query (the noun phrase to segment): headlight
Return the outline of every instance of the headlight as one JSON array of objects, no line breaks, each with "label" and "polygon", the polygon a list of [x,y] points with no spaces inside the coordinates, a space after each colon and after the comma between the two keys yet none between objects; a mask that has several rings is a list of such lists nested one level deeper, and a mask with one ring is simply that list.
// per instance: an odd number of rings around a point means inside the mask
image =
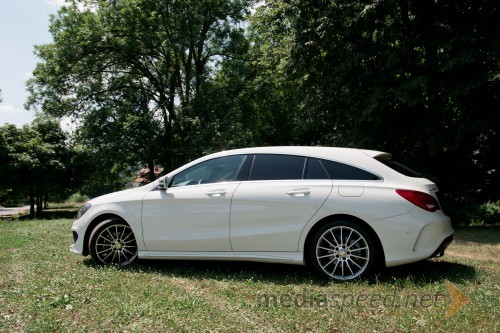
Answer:
[{"label": "headlight", "polygon": [[77,219],[78,219],[85,214],[86,211],[91,207],[91,203],[87,203],[85,204],[79,208],[77,215]]}]

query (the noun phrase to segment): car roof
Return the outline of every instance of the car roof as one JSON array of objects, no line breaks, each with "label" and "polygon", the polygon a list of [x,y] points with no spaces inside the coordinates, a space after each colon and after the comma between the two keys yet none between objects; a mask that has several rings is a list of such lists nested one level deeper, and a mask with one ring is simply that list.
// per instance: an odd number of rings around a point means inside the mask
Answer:
[{"label": "car roof", "polygon": [[224,151],[207,156],[217,157],[218,156],[224,156],[236,154],[283,154],[300,155],[321,158],[325,158],[329,159],[349,155],[358,155],[362,153],[370,157],[380,159],[391,159],[391,154],[379,151],[353,148],[335,147],[313,146],[268,146],[266,147],[258,147],[238,149]]},{"label": "car roof", "polygon": [[372,150],[353,148],[314,146],[269,146],[265,147],[257,147],[237,149],[223,151],[203,156],[188,163],[176,169],[169,172],[165,177],[170,177],[179,172],[199,163],[212,159],[225,156],[251,154],[274,154],[295,155],[330,160],[354,166],[379,175],[385,179],[389,176],[399,178],[402,176],[378,161],[383,160],[391,160],[391,154],[384,152]]}]

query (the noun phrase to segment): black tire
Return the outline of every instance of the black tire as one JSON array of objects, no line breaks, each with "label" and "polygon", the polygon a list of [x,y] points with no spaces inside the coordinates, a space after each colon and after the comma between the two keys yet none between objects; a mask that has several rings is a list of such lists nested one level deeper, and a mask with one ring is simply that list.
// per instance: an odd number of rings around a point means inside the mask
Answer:
[{"label": "black tire", "polygon": [[333,221],[327,223],[316,231],[310,243],[306,253],[308,264],[312,265],[315,270],[323,276],[332,279],[340,281],[346,281],[367,276],[373,270],[376,260],[376,248],[373,239],[363,226],[351,221]]},{"label": "black tire", "polygon": [[121,219],[117,218],[110,218],[99,223],[92,232],[89,239],[89,251],[93,259],[97,264],[104,265],[113,265],[124,266],[133,262],[136,258],[138,253],[138,249],[135,237],[130,226]]}]

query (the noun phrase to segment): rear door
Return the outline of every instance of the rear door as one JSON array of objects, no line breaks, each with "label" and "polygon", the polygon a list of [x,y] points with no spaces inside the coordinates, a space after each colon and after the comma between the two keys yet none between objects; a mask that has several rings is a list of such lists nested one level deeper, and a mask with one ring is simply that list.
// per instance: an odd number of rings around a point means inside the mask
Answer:
[{"label": "rear door", "polygon": [[248,181],[242,181],[234,193],[231,207],[230,228],[230,238],[233,251],[297,251],[299,238],[304,226],[318,210],[328,197],[332,189],[332,182],[321,165],[317,160],[309,160],[303,156],[263,154],[259,154],[254,157]]}]

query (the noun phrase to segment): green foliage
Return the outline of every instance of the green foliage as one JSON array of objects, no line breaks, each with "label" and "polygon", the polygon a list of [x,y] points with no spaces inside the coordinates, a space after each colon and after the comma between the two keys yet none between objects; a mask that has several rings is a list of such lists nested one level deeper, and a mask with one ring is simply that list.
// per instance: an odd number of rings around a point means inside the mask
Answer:
[{"label": "green foliage", "polygon": [[[151,171],[160,163],[167,171],[205,153],[231,148],[262,145],[329,145],[358,147],[391,152],[396,159],[406,161],[439,185],[444,203],[454,207],[477,206],[486,201],[499,199],[498,131],[500,127],[499,100],[499,16],[495,0],[466,1],[396,0],[384,1],[304,1],[270,0],[252,8],[253,15],[248,16],[253,0],[160,0],[156,1],[134,0],[114,1],[82,0],[70,2],[52,17],[50,29],[55,43],[35,47],[40,60],[28,85],[30,95],[26,106],[57,117],[68,116],[78,124],[73,140],[78,152],[73,158],[85,181],[85,193],[91,196],[122,187],[138,163],[147,165]],[[16,163],[37,163],[28,156],[16,156]],[[8,155],[0,144],[0,161]]]},{"label": "green foliage", "polygon": [[136,170],[134,168],[118,162],[111,166],[111,170],[100,164],[98,159],[99,155],[95,156],[87,154],[89,160],[86,160],[88,168],[82,172],[84,181],[80,190],[83,193],[91,198],[95,197],[130,187],[130,185],[134,179]]},{"label": "green foliage", "polygon": [[246,16],[249,0],[209,0],[159,1],[127,0],[118,2],[96,1],[76,1],[64,7],[52,18],[51,27],[54,43],[36,47],[37,55],[42,59],[27,86],[31,94],[26,106],[34,108],[41,107],[44,112],[58,116],[68,116],[78,119],[81,125],[77,135],[78,141],[100,154],[104,165],[108,170],[114,165],[114,161],[134,166],[139,161],[147,163],[152,171],[156,161],[170,169],[200,152],[193,143],[203,128],[199,121],[205,111],[199,97],[212,71],[224,57],[237,54],[245,48],[240,47],[243,31],[237,24]]},{"label": "green foliage", "polygon": [[268,66],[262,73],[284,83],[275,87],[279,90],[263,96],[274,96],[273,101],[291,101],[288,119],[273,106],[273,114],[278,114],[293,137],[278,135],[284,144],[293,143],[350,146],[389,151],[398,159],[403,159],[438,183],[445,196],[444,201],[477,204],[489,199],[498,200],[499,169],[497,156],[500,119],[498,112],[500,81],[495,79],[500,71],[498,60],[500,50],[498,38],[500,28],[495,22],[499,19],[495,1],[485,0],[472,4],[468,1],[353,1],[331,2],[273,0],[258,8],[250,27],[266,39],[257,45],[261,54],[260,61]]},{"label": "green foliage", "polygon": [[25,125],[21,129],[9,124],[0,127],[0,139],[3,143],[0,149],[1,169],[2,173],[9,176],[0,178],[0,188],[6,189],[7,199],[12,200],[18,198],[30,198],[31,210],[32,216],[37,205],[37,212],[41,213],[44,204],[49,198],[54,201],[63,200],[67,197],[72,189],[78,182],[78,178],[75,172],[73,161],[75,154],[67,145],[67,135],[62,131],[58,122],[48,118],[36,118],[31,125]]},{"label": "green foliage", "polygon": [[78,192],[74,193],[66,200],[69,203],[80,203],[85,202],[89,200],[88,196],[82,194]]},{"label": "green foliage", "polygon": [[443,209],[445,213],[451,217],[452,223],[456,226],[480,225],[499,224],[500,222],[500,201],[489,201],[479,204],[466,202],[462,203],[450,202],[448,201],[443,203]]},{"label": "green foliage", "polygon": [[498,200],[494,202],[489,201],[480,205],[479,209],[481,218],[483,219],[484,224],[499,224],[500,222],[500,200]]}]

